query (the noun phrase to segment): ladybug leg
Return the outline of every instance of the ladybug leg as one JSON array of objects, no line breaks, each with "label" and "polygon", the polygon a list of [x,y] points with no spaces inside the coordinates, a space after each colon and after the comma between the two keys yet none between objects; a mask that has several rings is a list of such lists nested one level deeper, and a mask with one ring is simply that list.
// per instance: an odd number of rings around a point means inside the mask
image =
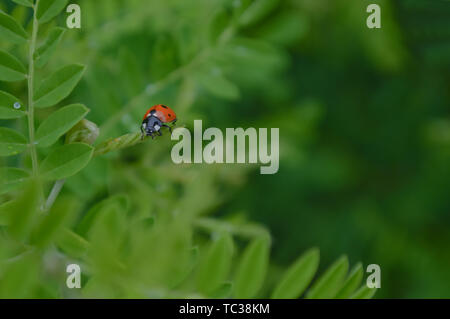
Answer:
[{"label": "ladybug leg", "polygon": [[142,126],[140,127],[141,133],[141,140],[143,140],[145,136],[144,130]]},{"label": "ladybug leg", "polygon": [[172,128],[169,126],[165,124],[162,124],[162,126],[168,128],[169,132],[172,133]]}]

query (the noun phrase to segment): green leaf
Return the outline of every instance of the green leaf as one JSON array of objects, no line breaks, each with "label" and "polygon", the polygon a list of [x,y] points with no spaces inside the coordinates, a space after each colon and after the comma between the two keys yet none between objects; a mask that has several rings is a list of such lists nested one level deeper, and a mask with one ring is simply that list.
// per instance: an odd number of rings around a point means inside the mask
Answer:
[{"label": "green leaf", "polygon": [[15,108],[15,105],[20,105],[21,108],[23,108],[23,104],[22,103],[19,99],[8,93],[3,91],[0,91],[0,119],[10,119],[19,118],[25,115],[27,113],[25,112]]},{"label": "green leaf", "polygon": [[36,133],[36,141],[40,147],[47,147],[53,144],[64,134],[69,130],[83,118],[90,111],[84,105],[78,104],[74,104],[62,108],[55,112],[50,115],[39,127]]},{"label": "green leaf", "polygon": [[6,193],[19,187],[26,181],[27,181],[30,175],[28,172],[22,169],[9,167],[0,168],[0,194]]},{"label": "green leaf", "polygon": [[17,44],[22,44],[26,42],[28,38],[28,35],[21,25],[12,17],[4,12],[0,10],[0,37]]},{"label": "green leaf", "polygon": [[10,156],[15,155],[23,151],[27,148],[27,140],[23,135],[16,131],[8,128],[0,127],[0,156]]},{"label": "green leaf", "polygon": [[375,295],[377,288],[370,288],[366,285],[362,285],[350,298],[351,299],[370,299]]},{"label": "green leaf", "polygon": [[35,93],[35,107],[41,108],[53,106],[68,96],[72,91],[80,80],[84,72],[85,68],[83,65],[74,64],[63,67],[44,80]]},{"label": "green leaf", "polygon": [[309,284],[313,278],[317,270],[319,263],[319,251],[317,248],[313,248],[302,255],[293,265],[289,267],[272,294],[271,299],[294,299],[299,297]]},{"label": "green leaf", "polygon": [[69,177],[75,174],[86,166],[89,162],[93,153],[93,148],[87,144],[77,143],[70,144],[59,147],[51,152],[43,162],[41,168],[41,172],[44,178],[50,180],[56,180]]},{"label": "green leaf", "polygon": [[56,27],[50,31],[49,35],[46,40],[44,44],[38,48],[34,55],[34,58],[38,67],[43,67],[49,60],[53,53],[54,53],[66,30],[65,28]]},{"label": "green leaf", "polygon": [[231,100],[237,99],[240,95],[238,87],[233,83],[224,77],[221,72],[220,68],[213,68],[205,72],[198,73],[196,76],[197,81],[210,93],[215,96],[226,99]]},{"label": "green leaf", "polygon": [[360,284],[363,277],[363,273],[362,264],[358,263],[353,269],[350,273],[343,285],[337,294],[335,298],[344,299],[348,298],[353,294]]},{"label": "green leaf", "polygon": [[14,238],[22,241],[26,239],[30,232],[38,209],[39,197],[39,183],[35,180],[30,180],[18,197],[11,202],[4,206],[2,206],[2,210],[4,210],[1,215],[5,214],[8,218],[9,222],[8,233]]},{"label": "green leaf", "polygon": [[108,198],[98,203],[91,208],[89,210],[84,216],[83,218],[76,228],[77,232],[83,236],[86,236],[88,232],[100,214],[100,212],[104,210],[108,207],[117,207],[121,211],[127,211],[129,204],[128,197],[124,195],[116,195]]},{"label": "green leaf", "polygon": [[65,228],[62,232],[60,236],[57,240],[57,246],[71,257],[78,258],[82,257],[88,249],[90,245],[88,241],[84,238],[69,229]]},{"label": "green leaf", "polygon": [[325,273],[318,279],[308,293],[306,298],[313,299],[329,299],[334,297],[341,287],[346,275],[348,271],[348,260],[346,256],[341,256],[335,263],[331,265]]},{"label": "green leaf", "polygon": [[70,221],[73,214],[78,206],[76,201],[72,199],[67,199],[63,198],[56,201],[49,213],[44,216],[39,224],[34,231],[32,235],[32,241],[33,245],[40,247],[44,247],[48,245],[59,238],[67,225]]},{"label": "green leaf", "polygon": [[[197,246],[193,246],[189,251],[189,260],[185,269],[180,275],[179,277],[175,279],[173,285],[169,286],[174,289],[175,289],[180,285],[184,283],[186,279],[190,278],[190,276],[192,272],[196,267],[198,263],[199,256],[199,250]],[[148,225],[149,227],[153,226],[154,222],[154,218],[150,216],[150,218],[145,219],[144,223]]]},{"label": "green leaf", "polygon": [[235,280],[235,298],[251,298],[255,296],[261,288],[265,278],[268,266],[269,258],[269,240],[264,237],[255,239],[254,239],[245,250],[241,258],[238,268]]},{"label": "green leaf", "polygon": [[32,1],[30,0],[13,0],[13,2],[17,3],[17,4],[29,7],[32,7],[33,5]]},{"label": "green leaf", "polygon": [[[120,258],[121,251],[120,247],[123,242],[127,227],[125,212],[118,210],[118,207],[110,206],[101,210],[98,217],[89,231],[88,238],[92,243],[89,252],[89,259],[93,266],[103,268],[103,270],[106,275],[115,273],[124,270],[124,264],[117,258]],[[169,280],[179,275],[171,273]]]},{"label": "green leaf", "polygon": [[246,9],[239,19],[240,26],[247,26],[259,21],[271,12],[278,4],[279,0],[254,0],[250,6]]},{"label": "green leaf", "polygon": [[39,274],[40,272],[40,262],[41,262],[39,253],[35,251],[30,250],[15,256],[11,260],[2,264],[2,275],[0,279],[0,299],[5,299],[10,298],[15,299],[26,299],[33,298],[34,294],[33,293],[36,288],[40,278]]},{"label": "green leaf", "polygon": [[234,244],[233,239],[229,233],[222,233],[211,245],[199,264],[197,276],[197,287],[198,291],[207,295],[218,288],[225,280],[230,270]]},{"label": "green leaf", "polygon": [[40,23],[45,23],[49,21],[59,14],[66,6],[68,0],[40,0],[37,13],[37,17]]},{"label": "green leaf", "polygon": [[21,62],[16,58],[8,53],[0,50],[0,81],[11,82],[25,80],[27,72],[25,68]]}]

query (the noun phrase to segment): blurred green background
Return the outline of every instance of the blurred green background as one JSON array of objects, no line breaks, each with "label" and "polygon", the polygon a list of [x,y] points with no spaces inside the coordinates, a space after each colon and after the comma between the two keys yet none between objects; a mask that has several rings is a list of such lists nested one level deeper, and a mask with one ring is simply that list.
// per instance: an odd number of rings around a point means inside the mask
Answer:
[{"label": "blurred green background", "polygon": [[[68,100],[82,103],[92,109],[87,118],[100,126],[100,141],[138,130],[142,116],[150,105],[161,103],[174,108],[180,124],[192,129],[193,119],[202,119],[204,127],[280,127],[280,169],[276,175],[259,175],[259,166],[241,165],[174,165],[170,158],[171,141],[168,135],[104,157],[95,158],[87,168],[67,181],[62,196],[79,202],[79,220],[90,207],[111,195],[126,194],[132,211],[145,217],[147,213],[206,216],[238,224],[250,221],[264,225],[272,235],[272,267],[275,273],[312,246],[321,249],[321,271],[342,254],[347,254],[351,263],[380,264],[383,279],[376,297],[395,298],[450,298],[450,195],[450,72],[450,2],[417,0],[392,1],[340,0],[271,0],[257,6],[246,0],[83,0],[79,0],[82,13],[82,29],[69,29],[49,65],[38,77],[42,77],[62,64],[80,62],[88,67],[81,83]],[[366,8],[369,3],[381,4],[382,29],[368,29]],[[28,25],[31,12],[6,0],[1,0],[0,7]],[[22,84],[7,85],[2,83],[0,87],[26,100],[26,87]],[[53,24],[65,26],[66,13],[62,13]],[[12,49],[19,55],[25,53],[2,42],[1,49]],[[38,119],[47,116],[44,111],[37,114]],[[8,159],[8,164],[17,163],[18,159]],[[171,231],[176,233],[178,225],[172,225]],[[26,157],[22,165],[30,165]]]}]

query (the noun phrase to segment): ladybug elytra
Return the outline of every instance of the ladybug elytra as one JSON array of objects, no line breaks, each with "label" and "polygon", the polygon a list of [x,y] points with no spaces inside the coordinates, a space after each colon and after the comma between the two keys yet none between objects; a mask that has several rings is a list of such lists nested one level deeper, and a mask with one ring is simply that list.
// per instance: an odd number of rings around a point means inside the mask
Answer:
[{"label": "ladybug elytra", "polygon": [[171,133],[172,131],[171,127],[165,123],[171,123],[175,124],[176,120],[177,120],[175,112],[167,106],[160,104],[152,106],[150,109],[148,109],[143,118],[142,124],[141,126],[142,138],[145,136],[150,136],[154,139],[154,134],[162,135],[161,130],[162,126],[168,128]]}]

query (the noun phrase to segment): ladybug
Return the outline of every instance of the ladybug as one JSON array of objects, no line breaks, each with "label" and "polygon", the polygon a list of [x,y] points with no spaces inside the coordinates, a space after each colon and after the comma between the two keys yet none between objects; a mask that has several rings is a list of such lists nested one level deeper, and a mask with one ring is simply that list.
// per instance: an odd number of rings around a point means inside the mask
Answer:
[{"label": "ladybug", "polygon": [[162,127],[167,127],[171,133],[172,131],[171,127],[164,123],[171,123],[175,124],[177,120],[175,112],[170,108],[165,105],[159,104],[153,106],[149,109],[148,109],[143,118],[142,125],[141,124],[142,139],[145,136],[150,136],[154,139],[154,134],[162,135],[161,130]]}]

